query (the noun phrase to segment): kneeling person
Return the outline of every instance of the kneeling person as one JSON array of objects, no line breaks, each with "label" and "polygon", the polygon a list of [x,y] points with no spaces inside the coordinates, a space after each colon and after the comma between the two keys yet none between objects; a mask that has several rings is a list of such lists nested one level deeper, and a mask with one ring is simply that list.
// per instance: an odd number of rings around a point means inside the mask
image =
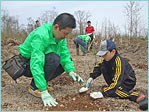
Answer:
[{"label": "kneeling person", "polygon": [[90,96],[94,99],[105,97],[118,97],[124,99],[128,99],[131,101],[133,101],[139,103],[141,109],[147,109],[148,107],[148,100],[144,95],[140,95],[136,92],[130,92],[134,87],[136,84],[136,76],[134,71],[130,64],[123,58],[119,55],[117,49],[116,51],[116,46],[114,42],[111,40],[104,40],[106,41],[102,41],[100,46],[99,50],[96,55],[103,57],[103,61],[102,59],[94,68],[92,73],[90,73],[90,77],[87,82],[86,87],[82,87],[79,91],[80,92],[86,92],[88,89],[93,80],[94,79],[95,79],[102,74],[103,74],[105,80],[108,85],[108,87],[103,88],[102,92],[99,91],[97,92],[90,93]]}]

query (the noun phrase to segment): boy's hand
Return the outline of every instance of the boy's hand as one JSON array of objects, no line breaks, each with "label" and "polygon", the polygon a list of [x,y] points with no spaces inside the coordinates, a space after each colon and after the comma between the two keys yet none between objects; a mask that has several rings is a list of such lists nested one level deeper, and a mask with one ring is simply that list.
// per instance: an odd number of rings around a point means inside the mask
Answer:
[{"label": "boy's hand", "polygon": [[87,80],[86,87],[82,87],[79,91],[79,93],[82,93],[87,92],[89,87],[93,81],[93,78],[90,78]]},{"label": "boy's hand", "polygon": [[93,78],[90,77],[87,81],[86,86],[86,88],[90,88],[89,87],[93,81]]},{"label": "boy's hand", "polygon": [[99,91],[100,92],[96,92],[90,93],[90,97],[92,97],[94,99],[103,98],[103,94]]}]

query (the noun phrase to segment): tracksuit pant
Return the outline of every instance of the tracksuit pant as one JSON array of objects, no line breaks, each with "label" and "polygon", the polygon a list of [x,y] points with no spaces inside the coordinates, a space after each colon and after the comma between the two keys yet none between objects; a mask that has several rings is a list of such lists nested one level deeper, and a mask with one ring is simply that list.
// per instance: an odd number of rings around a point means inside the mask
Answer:
[{"label": "tracksuit pant", "polygon": [[137,102],[136,101],[139,96],[137,92],[130,92],[130,90],[122,89],[124,88],[120,87],[117,89],[116,90],[114,93],[115,94],[113,94],[108,97],[118,97],[122,99],[129,99],[131,101]]}]

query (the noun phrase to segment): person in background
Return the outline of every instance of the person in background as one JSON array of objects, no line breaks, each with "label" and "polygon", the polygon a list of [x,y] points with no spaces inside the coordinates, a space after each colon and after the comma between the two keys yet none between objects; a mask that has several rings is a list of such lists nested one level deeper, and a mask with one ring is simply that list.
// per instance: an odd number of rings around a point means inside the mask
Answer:
[{"label": "person in background", "polygon": [[101,42],[100,47],[96,55],[103,57],[103,60],[99,61],[97,65],[93,68],[93,70],[90,74],[90,76],[88,80],[87,81],[86,87],[82,87],[79,91],[80,93],[85,92],[86,92],[93,81],[95,79],[101,75],[102,73],[103,75],[105,80],[108,85],[108,87],[104,87],[102,91],[99,91],[90,93],[91,98],[96,99],[106,97],[118,97],[122,99],[128,99],[139,104],[141,109],[145,110],[148,109],[148,100],[144,95],[140,95],[136,92],[129,92],[135,87],[136,83],[136,75],[131,65],[125,59],[120,56],[116,48],[116,47],[115,43],[111,40],[105,40]]},{"label": "person in background", "polygon": [[23,75],[27,77],[33,77],[29,87],[29,93],[37,97],[41,97],[44,104],[44,106],[55,106],[58,104],[54,98],[50,95],[48,91],[47,82],[50,81],[60,75],[65,71],[70,77],[72,80],[76,81],[80,84],[82,84],[83,80],[79,75],[74,72],[75,69],[73,61],[71,59],[70,53],[67,48],[67,41],[66,36],[68,36],[76,26],[76,21],[73,15],[72,15],[68,13],[62,13],[55,18],[54,22],[48,24],[44,24],[35,30],[34,30],[30,33],[26,39],[23,44],[22,44],[18,47],[20,56],[24,57],[24,58],[29,60],[29,62]]},{"label": "person in background", "polygon": [[41,26],[39,20],[36,20],[36,24],[34,25],[34,29],[35,29]]},{"label": "person in background", "polygon": [[[91,38],[91,43],[95,37],[95,30],[93,26],[91,25],[91,21],[87,21],[88,26],[85,28],[85,34],[89,34],[89,35]],[[90,49],[92,49],[93,44],[92,42]]]},{"label": "person in background", "polygon": [[78,56],[79,54],[79,45],[81,45],[81,50],[83,53],[84,56],[87,52],[88,50],[88,44],[91,39],[89,35],[79,35],[73,40],[75,45],[76,45],[76,51]]}]

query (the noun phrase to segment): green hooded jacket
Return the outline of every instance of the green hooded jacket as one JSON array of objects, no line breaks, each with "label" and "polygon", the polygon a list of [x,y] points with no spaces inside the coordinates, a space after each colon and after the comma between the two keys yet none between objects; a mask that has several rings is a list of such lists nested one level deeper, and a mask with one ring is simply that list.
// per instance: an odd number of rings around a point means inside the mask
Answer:
[{"label": "green hooded jacket", "polygon": [[[88,41],[91,40],[90,36],[88,35],[78,35],[77,37],[81,38],[87,45],[88,43]],[[84,49],[82,45],[81,48],[82,53]]]},{"label": "green hooded jacket", "polygon": [[28,59],[30,59],[30,68],[35,82],[36,86],[39,90],[43,90],[46,89],[47,82],[46,81],[44,77],[45,77],[44,69],[45,61],[45,54],[51,53],[55,53],[59,55],[60,57],[60,62],[62,66],[66,72],[67,73],[68,73],[75,70],[74,64],[72,60],[71,62],[71,57],[69,52],[67,48],[67,42],[66,38],[62,40],[57,40],[57,39],[53,37],[53,23],[48,23],[50,24],[44,24],[40,27],[39,27],[31,32],[26,39],[25,42],[18,47],[20,52],[19,53],[23,56]]}]

